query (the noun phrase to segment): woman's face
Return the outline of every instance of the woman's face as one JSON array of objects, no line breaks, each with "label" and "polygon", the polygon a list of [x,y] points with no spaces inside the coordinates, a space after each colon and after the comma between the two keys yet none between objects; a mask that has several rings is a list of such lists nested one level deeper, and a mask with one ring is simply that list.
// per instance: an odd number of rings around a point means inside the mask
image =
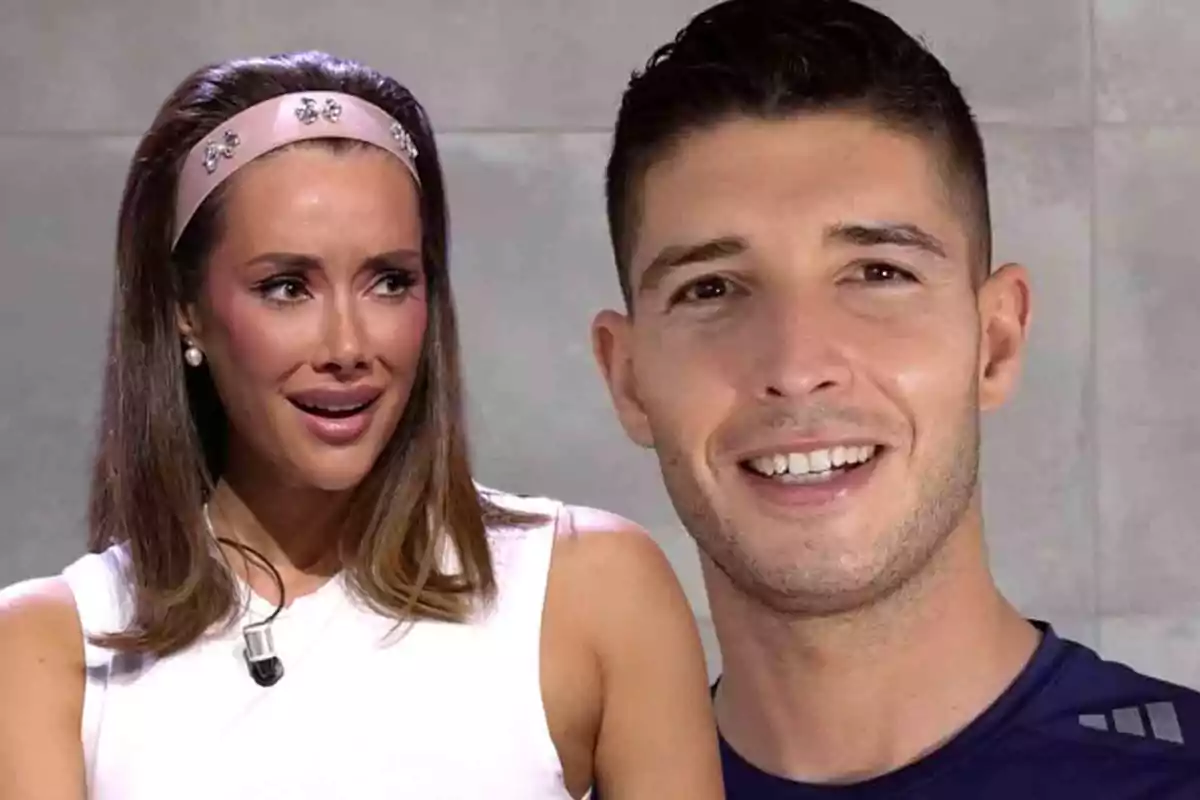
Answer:
[{"label": "woman's face", "polygon": [[229,468],[294,487],[336,491],[352,488],[366,476],[395,430],[409,398],[419,364],[427,323],[427,297],[422,261],[422,232],[418,189],[409,171],[393,156],[368,146],[338,152],[309,144],[285,150],[243,167],[230,181],[224,200],[222,235],[211,255],[197,301],[181,313],[181,332],[202,350],[230,421]]}]

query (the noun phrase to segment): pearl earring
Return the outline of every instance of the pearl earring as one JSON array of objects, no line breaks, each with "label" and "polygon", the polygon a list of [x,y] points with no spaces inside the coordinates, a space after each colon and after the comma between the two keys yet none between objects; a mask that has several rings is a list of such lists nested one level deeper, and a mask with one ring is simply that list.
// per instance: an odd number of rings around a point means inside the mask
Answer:
[{"label": "pearl earring", "polygon": [[187,364],[193,367],[199,367],[203,361],[204,356],[202,351],[193,343],[189,343],[184,352],[184,358]]}]

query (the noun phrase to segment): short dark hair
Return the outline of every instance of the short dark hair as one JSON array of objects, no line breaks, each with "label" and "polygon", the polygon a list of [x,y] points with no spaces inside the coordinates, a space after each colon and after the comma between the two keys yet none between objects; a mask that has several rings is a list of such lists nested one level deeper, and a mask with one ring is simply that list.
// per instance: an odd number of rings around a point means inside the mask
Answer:
[{"label": "short dark hair", "polygon": [[606,178],[607,216],[625,302],[631,302],[630,269],[631,243],[640,216],[638,196],[644,174],[685,134],[740,114],[778,120],[803,112],[859,111],[901,131],[917,135],[935,145],[949,188],[966,202],[973,234],[973,257],[985,275],[991,258],[991,228],[984,146],[970,107],[943,64],[922,44],[887,16],[852,0],[725,0],[694,17],[672,41],[658,48],[641,71],[634,73],[621,102]]},{"label": "short dark hair", "polygon": [[[448,227],[442,171],[431,124],[419,101],[400,83],[362,64],[319,52],[301,52],[230,61],[201,68],[186,78],[164,102],[132,158],[120,210],[108,357],[90,495],[90,547],[94,552],[119,544],[128,549],[132,615],[125,630],[106,632],[96,640],[113,649],[166,655],[181,650],[236,609],[236,589],[204,530],[202,508],[224,470],[229,423],[207,367],[186,368],[176,318],[180,306],[194,300],[211,253],[224,231],[225,192],[219,189],[206,199],[172,249],[176,192],[181,166],[190,149],[235,114],[274,97],[294,92],[335,91],[351,94],[377,106],[408,129],[417,147],[423,256],[429,316],[419,371],[401,421],[368,478],[357,488],[340,548],[350,586],[375,609],[403,621],[422,618],[464,622],[479,600],[495,595],[495,577],[485,530],[487,524],[525,524],[541,518],[506,510],[478,490],[471,478],[463,405],[457,326],[448,268]],[[444,543],[459,557],[460,569],[446,572],[437,560]],[[304,146],[351,147],[343,140],[321,140]]]}]

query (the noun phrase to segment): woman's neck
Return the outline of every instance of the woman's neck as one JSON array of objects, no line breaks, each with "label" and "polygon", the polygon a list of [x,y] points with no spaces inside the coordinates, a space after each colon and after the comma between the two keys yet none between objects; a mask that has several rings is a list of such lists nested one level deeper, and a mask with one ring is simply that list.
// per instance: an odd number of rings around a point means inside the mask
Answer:
[{"label": "woman's neck", "polygon": [[209,502],[209,516],[218,537],[229,539],[256,551],[282,573],[293,572],[331,574],[338,569],[338,546],[342,532],[341,525],[345,518],[347,499],[341,495],[307,490],[270,490],[260,484],[240,485],[231,480],[222,479]]}]

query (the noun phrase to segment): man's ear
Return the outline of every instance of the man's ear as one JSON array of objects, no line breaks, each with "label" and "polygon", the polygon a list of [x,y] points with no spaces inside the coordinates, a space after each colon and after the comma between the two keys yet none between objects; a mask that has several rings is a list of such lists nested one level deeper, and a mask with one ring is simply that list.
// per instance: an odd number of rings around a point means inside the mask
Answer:
[{"label": "man's ear", "polygon": [[992,410],[1004,404],[1013,393],[1019,381],[1031,320],[1031,287],[1027,270],[1019,264],[1006,264],[991,274],[978,291],[977,299],[981,329],[978,384],[981,410]]},{"label": "man's ear", "polygon": [[628,315],[612,310],[603,310],[595,317],[591,329],[594,356],[605,380],[620,423],[629,438],[640,446],[649,448],[654,445],[649,423],[640,398],[633,361],[632,322]]}]

